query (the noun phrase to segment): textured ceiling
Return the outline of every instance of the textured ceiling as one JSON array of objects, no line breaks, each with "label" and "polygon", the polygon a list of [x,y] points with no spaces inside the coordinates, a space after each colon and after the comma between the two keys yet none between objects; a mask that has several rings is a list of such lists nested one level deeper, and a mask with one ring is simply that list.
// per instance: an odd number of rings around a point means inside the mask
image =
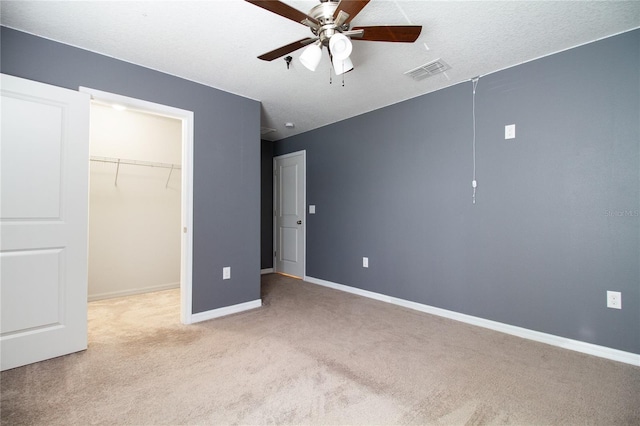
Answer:
[{"label": "textured ceiling", "polygon": [[[369,25],[423,25],[423,30],[418,40],[413,44],[354,41],[351,58],[356,69],[342,77],[334,77],[331,85],[329,61],[326,52],[316,72],[307,71],[297,60],[303,49],[293,52],[294,59],[289,70],[282,58],[268,63],[255,58],[263,53],[311,35],[308,28],[241,0],[220,1],[4,1],[0,3],[1,21],[3,25],[178,76],[262,102],[262,126],[277,130],[262,136],[268,140],[276,140],[348,118],[527,61],[614,34],[640,27],[640,2],[580,1],[397,1],[372,0],[352,22],[352,26]],[[404,72],[439,58],[453,67],[445,73],[418,81],[409,78]],[[318,0],[283,0],[306,14]],[[295,123],[294,129],[285,128],[285,122]]]}]

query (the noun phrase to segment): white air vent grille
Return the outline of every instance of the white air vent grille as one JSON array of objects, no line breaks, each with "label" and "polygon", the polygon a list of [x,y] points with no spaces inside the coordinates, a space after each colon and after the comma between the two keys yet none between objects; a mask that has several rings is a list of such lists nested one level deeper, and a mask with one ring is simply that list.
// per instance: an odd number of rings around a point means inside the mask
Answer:
[{"label": "white air vent grille", "polygon": [[447,63],[440,59],[435,60],[403,73],[416,80],[421,80],[428,77],[445,72],[451,68]]},{"label": "white air vent grille", "polygon": [[265,127],[261,127],[260,130],[260,134],[263,135],[276,131],[276,129]]}]

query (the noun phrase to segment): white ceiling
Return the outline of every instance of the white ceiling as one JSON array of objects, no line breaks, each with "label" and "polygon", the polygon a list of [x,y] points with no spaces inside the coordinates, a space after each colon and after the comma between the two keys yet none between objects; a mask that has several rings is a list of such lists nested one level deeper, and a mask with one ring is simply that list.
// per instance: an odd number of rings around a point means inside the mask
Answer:
[{"label": "white ceiling", "polygon": [[[423,30],[417,41],[413,44],[354,41],[352,59],[356,69],[344,76],[344,88],[340,77],[333,77],[333,84],[329,84],[330,67],[327,52],[315,73],[299,64],[298,58],[303,49],[294,52],[291,68],[287,69],[284,59],[265,62],[255,57],[281,46],[312,35],[308,28],[241,0],[197,1],[4,1],[0,3],[1,21],[3,25],[140,65],[254,99],[262,102],[262,126],[277,130],[262,136],[268,140],[276,140],[307,131],[527,61],[614,34],[640,27],[640,1],[442,1],[372,0],[352,22],[352,26],[371,25],[423,25]],[[440,57],[453,68],[442,74],[416,82],[403,73]],[[283,0],[306,14],[318,0]],[[295,123],[294,129],[285,128],[286,122]]]}]

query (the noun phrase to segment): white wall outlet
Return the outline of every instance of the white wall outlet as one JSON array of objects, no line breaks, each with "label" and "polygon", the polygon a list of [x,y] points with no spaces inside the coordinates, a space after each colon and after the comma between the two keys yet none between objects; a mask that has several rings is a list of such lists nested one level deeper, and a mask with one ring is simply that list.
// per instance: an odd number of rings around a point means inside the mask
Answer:
[{"label": "white wall outlet", "polygon": [[231,278],[231,267],[223,267],[223,280],[226,280]]},{"label": "white wall outlet", "polygon": [[309,214],[315,214],[316,212],[316,206],[314,205],[309,205]]},{"label": "white wall outlet", "polygon": [[510,124],[512,125],[506,125],[505,128],[505,139],[514,139],[515,137],[515,124]]},{"label": "white wall outlet", "polygon": [[363,268],[368,268],[369,266],[369,261],[368,257],[363,257],[363,259],[362,264]]},{"label": "white wall outlet", "polygon": [[610,308],[616,309],[620,309],[622,308],[621,297],[621,292],[613,291],[607,291],[607,307]]}]

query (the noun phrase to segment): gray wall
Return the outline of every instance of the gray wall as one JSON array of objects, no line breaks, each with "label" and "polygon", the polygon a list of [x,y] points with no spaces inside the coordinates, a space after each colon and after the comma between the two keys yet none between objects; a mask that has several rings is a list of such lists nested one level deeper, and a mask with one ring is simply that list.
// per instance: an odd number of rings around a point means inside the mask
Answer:
[{"label": "gray wall", "polygon": [[261,143],[261,269],[269,269],[273,267],[273,172],[273,142],[262,140]]},{"label": "gray wall", "polygon": [[[195,313],[254,300],[260,299],[260,247],[258,242],[260,237],[260,103],[159,72],[3,27],[1,31],[1,71],[4,73],[75,90],[82,86],[193,111],[195,119],[194,173],[193,309]],[[232,278],[229,282],[221,280],[223,266],[232,266]]]},{"label": "gray wall", "polygon": [[[274,155],[307,149],[307,203],[317,205],[317,214],[307,216],[307,275],[338,283],[517,326],[640,354],[640,146],[640,31],[636,30],[482,77],[477,88],[477,203],[472,205],[472,83],[468,82],[277,142]],[[622,291],[622,310],[606,309],[606,290]],[[504,140],[504,125],[516,123],[516,140]],[[369,256],[370,268],[362,268],[362,256]]]}]

